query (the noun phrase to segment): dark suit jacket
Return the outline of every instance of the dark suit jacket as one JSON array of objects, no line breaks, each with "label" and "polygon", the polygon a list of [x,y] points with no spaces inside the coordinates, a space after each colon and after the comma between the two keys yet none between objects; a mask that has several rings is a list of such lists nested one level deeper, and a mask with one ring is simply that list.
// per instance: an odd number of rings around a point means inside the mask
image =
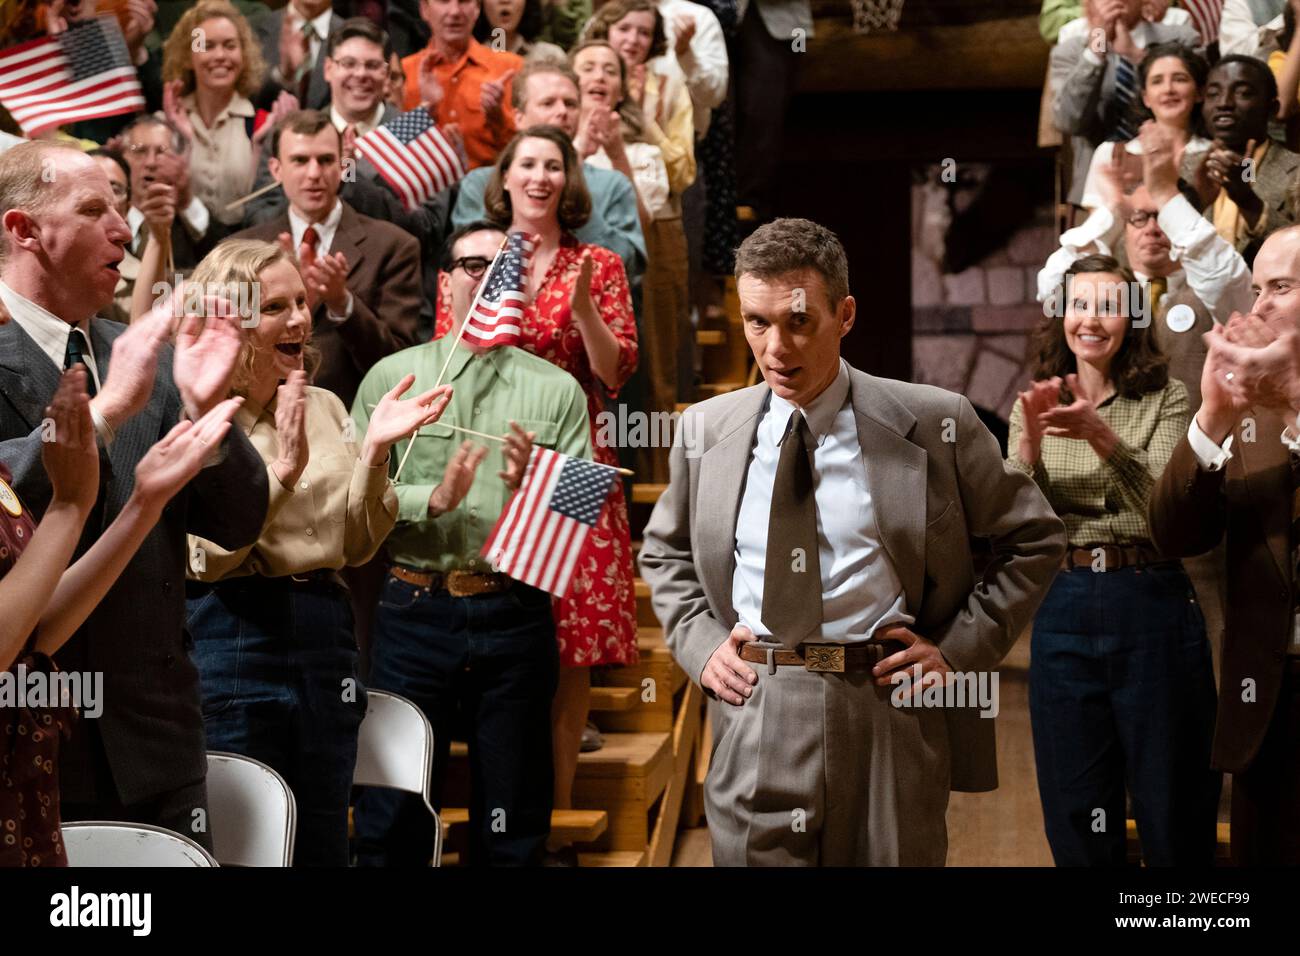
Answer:
[{"label": "dark suit jacket", "polygon": [[[97,721],[80,720],[62,751],[60,772],[63,798],[71,802],[111,800],[114,783],[118,798],[127,806],[204,779],[206,763],[198,674],[187,652],[184,581],[187,531],[220,542],[224,548],[244,547],[258,539],[269,501],[265,464],[239,429],[229,431],[222,460],[200,472],[165,508],[162,518],[87,622],[56,656],[63,669],[103,672],[105,708]],[[51,499],[51,487],[41,462],[41,425],[44,409],[57,387],[59,370],[16,322],[0,325],[0,458],[13,472],[15,488],[35,515],[43,514]],[[120,428],[110,449],[100,451],[100,496],[78,548],[83,553],[122,509],[133,488],[135,465],[176,423],[184,412],[173,380],[171,347],[164,348],[148,407]],[[91,320],[91,341],[102,381],[111,377],[111,349],[126,326],[98,318]],[[101,738],[113,781],[99,777],[91,734]]]},{"label": "dark suit jacket", "polygon": [[[267,77],[256,98],[258,107],[268,108],[284,87],[270,77],[271,70],[279,63],[279,42],[281,26],[288,7],[282,7],[256,16],[251,23],[262,48],[263,55],[267,65]],[[328,38],[323,38],[320,50],[309,79],[305,98],[300,98],[300,106],[304,109],[320,109],[329,103],[330,89],[323,76],[323,66],[327,48]],[[330,21],[329,31],[331,35],[340,29],[343,21],[337,14],[332,14]],[[299,91],[290,88],[289,92],[297,96]]]},{"label": "dark suit jacket", "polygon": [[[1153,493],[1148,510],[1153,543],[1170,557],[1187,557],[1207,552],[1226,537],[1226,582],[1225,633],[1219,685],[1220,692],[1212,758],[1215,767],[1235,774],[1249,768],[1260,748],[1278,700],[1292,628],[1293,564],[1290,553],[1292,484],[1288,451],[1278,438],[1284,426],[1278,415],[1251,409],[1241,420],[1254,419],[1254,441],[1242,441],[1242,425],[1234,430],[1233,456],[1224,468],[1214,473],[1201,469],[1185,435],[1179,443]],[[1255,700],[1243,701],[1244,682],[1253,682]]]},{"label": "dark suit jacket", "polygon": [[[342,217],[329,252],[343,252],[348,262],[348,287],[353,296],[353,314],[342,324],[329,320],[324,303],[317,306],[313,316],[313,343],[321,351],[321,363],[314,383],[332,391],[349,407],[366,372],[381,358],[415,344],[421,300],[420,248],[415,239],[394,225],[360,215],[344,201]],[[237,233],[238,237],[275,241],[278,234],[291,231],[287,212],[276,219]]]}]

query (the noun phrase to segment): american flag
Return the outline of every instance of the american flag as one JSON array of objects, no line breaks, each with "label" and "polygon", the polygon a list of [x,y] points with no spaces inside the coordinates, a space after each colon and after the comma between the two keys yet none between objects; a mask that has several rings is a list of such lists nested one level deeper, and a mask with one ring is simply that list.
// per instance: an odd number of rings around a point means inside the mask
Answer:
[{"label": "american flag", "polygon": [[406,209],[412,209],[464,177],[467,171],[460,155],[438,128],[426,108],[418,107],[395,117],[360,138],[356,144],[358,151],[372,163],[380,175],[396,190]]},{"label": "american flag", "polygon": [[1225,0],[1185,0],[1181,5],[1188,11],[1193,27],[1197,30],[1201,37],[1203,45],[1207,45],[1218,39],[1221,18]]},{"label": "american flag", "polygon": [[532,254],[538,240],[536,235],[513,231],[497,254],[466,317],[462,335],[470,347],[482,349],[515,344],[521,336],[520,322],[528,301],[526,287]]},{"label": "american flag", "polygon": [[564,598],[568,592],[579,554],[604,505],[618,473],[612,467],[559,453],[534,445],[522,482],[485,543],[482,553],[497,569],[517,580]]},{"label": "american flag", "polygon": [[65,32],[55,37],[38,38],[0,52],[0,101],[29,137],[63,124],[143,110],[146,102],[117,19],[110,15],[73,22]]}]

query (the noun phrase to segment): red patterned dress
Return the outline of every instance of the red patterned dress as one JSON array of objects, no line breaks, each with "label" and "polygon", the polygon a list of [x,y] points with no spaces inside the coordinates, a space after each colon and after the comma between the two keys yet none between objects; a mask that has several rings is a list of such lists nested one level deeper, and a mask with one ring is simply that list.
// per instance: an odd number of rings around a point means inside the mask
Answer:
[{"label": "red patterned dress", "polygon": [[[75,713],[71,707],[7,706],[0,704],[0,867],[67,866],[67,860],[61,840],[58,779],[59,739],[69,733]],[[7,574],[31,540],[36,526],[12,489],[10,471],[0,463],[0,578]],[[20,683],[30,688],[31,680],[18,678],[40,671],[52,675],[57,669],[46,655],[34,651],[34,634],[3,678],[11,686],[5,691],[16,694]]]},{"label": "red patterned dress", "polygon": [[[593,262],[591,294],[598,312],[618,340],[620,348],[617,373],[620,388],[637,368],[638,348],[630,291],[621,259],[613,252],[566,235],[524,318],[521,347],[573,374],[586,393],[595,461],[617,467],[617,449],[603,446],[597,440],[597,416],[605,408],[604,395],[610,394],[591,369],[581,334],[572,318],[570,301],[584,252],[590,252]],[[561,666],[627,665],[638,661],[634,575],[627,503],[619,480],[582,552],[568,597],[553,602]],[[449,281],[444,274],[440,279],[437,337],[451,328]]]}]

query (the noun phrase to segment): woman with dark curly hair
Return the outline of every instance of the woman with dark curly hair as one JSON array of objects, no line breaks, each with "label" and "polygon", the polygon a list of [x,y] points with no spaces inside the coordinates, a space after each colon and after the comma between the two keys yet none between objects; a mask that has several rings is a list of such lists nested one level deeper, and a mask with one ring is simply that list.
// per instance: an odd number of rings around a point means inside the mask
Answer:
[{"label": "woman with dark curly hair", "polygon": [[1146,508],[1154,484],[1190,422],[1187,388],[1171,376],[1140,308],[1139,287],[1133,274],[1109,256],[1091,255],[1078,260],[1065,274],[1064,318],[1048,317],[1038,331],[1034,381],[1016,402],[1010,422],[1009,463],[1033,478],[1066,525],[1070,543],[1063,566],[1035,619],[1031,643],[1030,708],[1039,789],[1048,839],[1057,865],[1124,865],[1126,854],[1126,784],[1147,865],[1212,865],[1220,776],[1210,770],[1210,746],[1215,717],[1215,687],[1203,615],[1181,562],[1162,558],[1150,543]]},{"label": "woman with dark curly hair", "polygon": [[190,165],[194,190],[217,221],[233,227],[242,220],[243,208],[227,209],[228,203],[248,193],[254,176],[255,110],[250,98],[261,86],[265,70],[261,50],[245,17],[226,0],[201,0],[185,12],[166,40],[163,55],[164,111],[192,144]]}]

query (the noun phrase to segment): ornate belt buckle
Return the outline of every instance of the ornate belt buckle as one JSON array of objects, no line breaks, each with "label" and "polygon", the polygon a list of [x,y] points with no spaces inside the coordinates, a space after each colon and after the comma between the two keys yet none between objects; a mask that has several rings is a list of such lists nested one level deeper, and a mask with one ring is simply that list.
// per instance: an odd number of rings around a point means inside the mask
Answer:
[{"label": "ornate belt buckle", "polygon": [[822,645],[805,645],[804,661],[806,670],[813,672],[824,672],[843,673],[845,669],[845,649],[843,645],[820,644]]}]

